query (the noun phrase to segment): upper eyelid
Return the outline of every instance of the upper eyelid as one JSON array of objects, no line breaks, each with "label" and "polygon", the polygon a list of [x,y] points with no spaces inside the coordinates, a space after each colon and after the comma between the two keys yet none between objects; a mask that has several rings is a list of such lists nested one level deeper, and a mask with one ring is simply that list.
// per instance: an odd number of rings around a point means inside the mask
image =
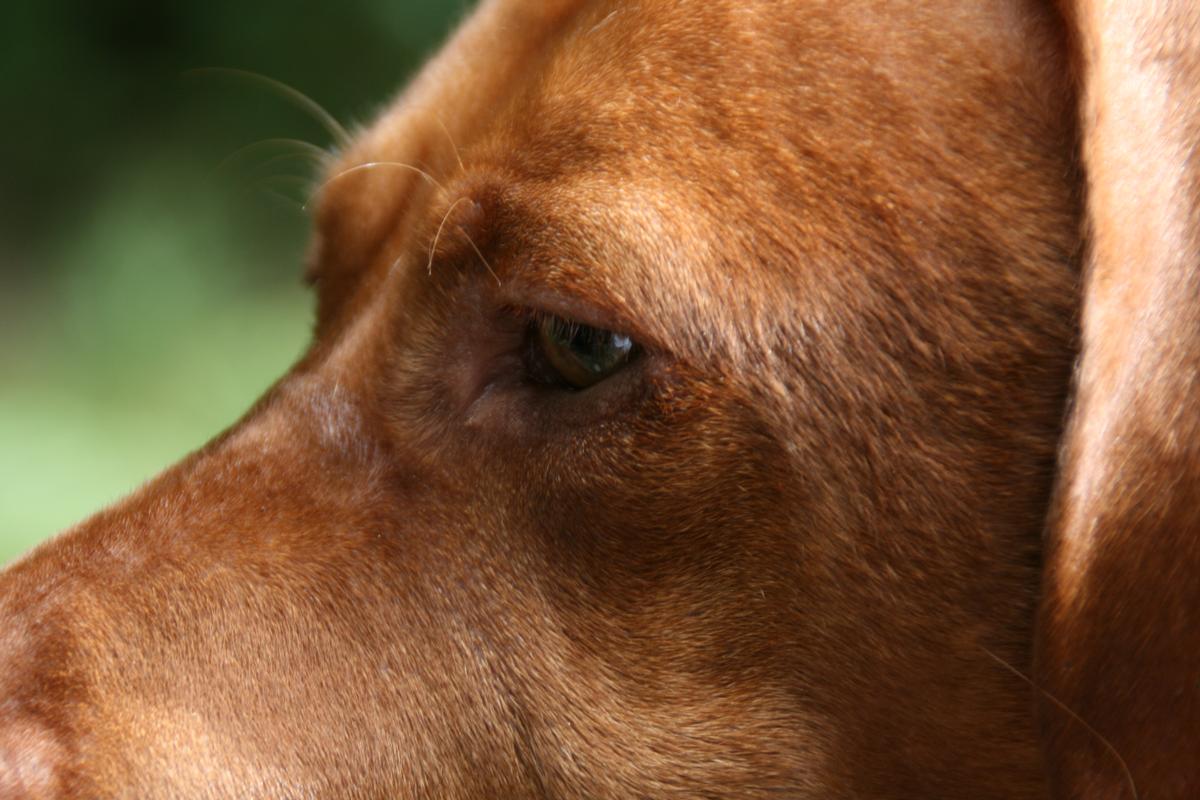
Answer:
[{"label": "upper eyelid", "polygon": [[534,277],[523,276],[506,282],[498,293],[500,304],[522,315],[532,318],[554,316],[566,321],[627,336],[645,350],[660,351],[665,349],[660,342],[632,319],[632,315],[620,308],[616,302],[597,301],[594,294],[585,290],[575,291],[563,287],[561,283],[551,286]]},{"label": "upper eyelid", "polygon": [[[439,260],[464,264],[472,261],[481,267],[475,275],[498,306],[555,315],[564,319],[628,336],[647,350],[670,351],[661,338],[650,333],[648,321],[599,282],[588,278],[603,268],[584,264],[562,267],[573,259],[571,252],[547,252],[551,238],[567,243],[579,240],[561,220],[546,220],[501,188],[474,186],[452,195],[459,198],[434,210],[429,219],[445,220],[451,211],[469,209],[469,220],[453,219],[443,227],[432,267],[436,274]],[[532,240],[525,239],[521,231],[559,229],[559,237],[539,235]],[[502,253],[494,250],[493,242],[505,242]],[[427,269],[424,258],[417,268]]]}]

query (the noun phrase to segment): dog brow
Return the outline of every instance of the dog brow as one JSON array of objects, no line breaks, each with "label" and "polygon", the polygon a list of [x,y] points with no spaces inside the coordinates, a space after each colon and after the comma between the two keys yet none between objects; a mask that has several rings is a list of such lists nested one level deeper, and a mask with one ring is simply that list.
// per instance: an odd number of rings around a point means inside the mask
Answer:
[{"label": "dog brow", "polygon": [[501,296],[516,305],[545,304],[557,313],[582,316],[592,324],[617,327],[647,343],[662,340],[661,332],[649,330],[644,322],[653,317],[635,298],[650,292],[649,287],[633,292],[631,284],[642,271],[633,267],[644,255],[631,252],[618,259],[588,232],[588,224],[568,204],[554,203],[551,210],[525,196],[527,192],[513,184],[476,183],[470,188],[450,185],[449,202],[434,204],[425,218],[428,246],[422,253],[418,244],[413,266],[434,277],[443,269],[480,269]]}]

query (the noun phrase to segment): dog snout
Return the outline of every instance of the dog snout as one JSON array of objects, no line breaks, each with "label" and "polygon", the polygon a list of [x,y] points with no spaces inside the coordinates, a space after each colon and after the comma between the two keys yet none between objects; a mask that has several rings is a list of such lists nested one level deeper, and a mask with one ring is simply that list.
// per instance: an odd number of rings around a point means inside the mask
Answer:
[{"label": "dog snout", "polygon": [[63,775],[67,765],[67,752],[53,726],[53,713],[48,713],[56,701],[64,700],[64,681],[58,656],[61,649],[55,647],[56,622],[46,598],[46,580],[40,580],[36,570],[18,568],[0,588],[0,797],[4,800],[29,800],[60,796]]},{"label": "dog snout", "polygon": [[0,723],[0,796],[9,800],[31,800],[55,797],[58,786],[56,748],[52,738],[38,725],[28,720],[10,719]]},{"label": "dog snout", "polygon": [[[439,777],[424,772],[447,761],[446,707],[458,709],[464,718],[486,717],[490,685],[478,654],[490,652],[477,626],[465,625],[455,609],[473,606],[460,595],[473,589],[461,554],[446,548],[451,512],[433,510],[417,466],[384,466],[352,392],[305,378],[283,388],[241,425],[116,505],[36,551],[3,574],[0,637],[0,799],[105,795],[97,780],[120,786],[171,786],[177,796],[314,796],[330,789],[303,783],[345,768],[332,761],[330,742],[345,742],[365,730],[374,733],[354,758],[363,771],[386,760],[408,762],[412,783],[388,783],[385,796],[408,797],[413,785],[438,785]],[[87,784],[74,785],[73,763],[86,764]],[[487,719],[484,730],[503,730],[503,720]],[[315,720],[309,712],[318,707],[330,710]]]}]

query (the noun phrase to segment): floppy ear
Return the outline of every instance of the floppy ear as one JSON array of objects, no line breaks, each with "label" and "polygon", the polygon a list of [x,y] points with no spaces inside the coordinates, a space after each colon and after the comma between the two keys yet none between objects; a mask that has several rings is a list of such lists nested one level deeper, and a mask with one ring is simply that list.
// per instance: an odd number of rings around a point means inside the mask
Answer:
[{"label": "floppy ear", "polygon": [[1082,104],[1081,135],[1087,190],[1089,256],[1083,284],[1082,347],[1073,406],[1066,430],[1059,481],[1049,524],[1035,671],[1042,694],[1041,722],[1055,795],[1062,798],[1200,798],[1200,4],[1194,0],[1065,0],[1066,15],[1074,36]]}]

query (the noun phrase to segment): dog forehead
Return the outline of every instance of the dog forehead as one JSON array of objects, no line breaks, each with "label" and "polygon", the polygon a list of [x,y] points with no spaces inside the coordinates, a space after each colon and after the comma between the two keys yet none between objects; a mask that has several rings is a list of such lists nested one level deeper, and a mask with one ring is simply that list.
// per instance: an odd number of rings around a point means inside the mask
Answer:
[{"label": "dog forehead", "polygon": [[[684,318],[735,294],[768,302],[811,303],[822,295],[822,270],[944,250],[968,229],[987,239],[986,207],[954,202],[941,185],[971,184],[978,193],[1002,196],[1006,186],[1037,185],[1023,173],[1052,148],[1028,115],[1050,107],[1029,88],[1031,41],[1046,36],[1037,15],[1001,13],[1022,4],[980,4],[941,19],[854,3],[663,0],[537,4],[499,0],[483,4],[473,18],[381,119],[348,150],[334,174],[356,173],[327,184],[318,215],[324,235],[334,235],[338,258],[426,247],[455,203],[488,182],[522,199],[532,226],[554,222],[540,239],[585,252],[590,277],[644,303],[631,311],[674,309]],[[667,301],[656,292],[665,271],[678,273]],[[757,315],[795,315],[801,309],[762,308]],[[1009,248],[1001,230],[985,247]],[[977,126],[947,125],[954,118],[977,118]],[[1009,157],[1023,147],[1032,158]],[[753,280],[762,291],[744,291]]]},{"label": "dog forehead", "polygon": [[[1042,38],[1037,15],[1022,3],[983,3],[961,10],[952,2],[940,17],[933,8],[913,14],[912,3],[879,4],[710,0],[643,0],[636,2],[493,0],[486,2],[391,107],[346,150],[330,174],[336,175],[372,162],[399,161],[426,171],[430,183],[488,156],[527,177],[560,179],[574,168],[590,168],[602,159],[612,174],[667,170],[681,180],[723,169],[741,178],[760,177],[773,166],[794,173],[799,159],[822,171],[862,157],[882,136],[917,135],[909,147],[880,155],[877,162],[913,162],[927,156],[917,144],[937,150],[941,129],[952,116],[977,115],[1008,101],[1009,84],[1028,94],[1030,41]],[[384,213],[378,194],[397,191],[398,172],[381,171],[389,180],[340,180],[323,190],[317,218],[344,215],[367,220]],[[919,130],[902,131],[903,124],[920,118]],[[413,170],[402,183],[417,181]]]},{"label": "dog forehead", "polygon": [[[719,170],[740,181],[739,166],[753,172],[754,144],[740,135],[757,131],[766,139],[795,122],[785,100],[791,85],[774,85],[793,56],[754,44],[769,37],[769,4],[667,0],[651,2],[565,2],[545,4],[505,1],[484,3],[472,19],[389,108],[344,151],[322,185],[317,213],[319,228],[336,227],[341,218],[353,218],[356,233],[371,233],[375,223],[398,224],[386,196],[442,189],[461,173],[484,167],[515,180],[567,184],[579,175],[593,198],[605,177],[613,191],[629,194],[621,183],[675,181],[679,188]],[[729,29],[737,31],[745,46],[726,47]]]},{"label": "dog forehead", "polygon": [[[1025,2],[985,2],[962,8],[953,2],[873,4],[853,1],[842,4],[797,0],[630,0],[624,3],[595,0],[493,0],[483,3],[465,26],[343,157],[334,171],[388,155],[428,158],[431,149],[468,148],[497,129],[552,131],[565,150],[577,142],[577,133],[591,129],[626,150],[665,139],[680,147],[701,133],[727,131],[732,125],[808,125],[847,112],[864,81],[879,87],[903,87],[903,98],[876,91],[868,97],[875,114],[884,114],[893,101],[951,105],[981,87],[981,72],[994,73],[985,83],[999,89],[1006,73],[1027,73],[1018,61],[1029,52],[1028,39],[1038,38],[1039,14]],[[670,127],[669,121],[703,123],[698,131]]]}]

